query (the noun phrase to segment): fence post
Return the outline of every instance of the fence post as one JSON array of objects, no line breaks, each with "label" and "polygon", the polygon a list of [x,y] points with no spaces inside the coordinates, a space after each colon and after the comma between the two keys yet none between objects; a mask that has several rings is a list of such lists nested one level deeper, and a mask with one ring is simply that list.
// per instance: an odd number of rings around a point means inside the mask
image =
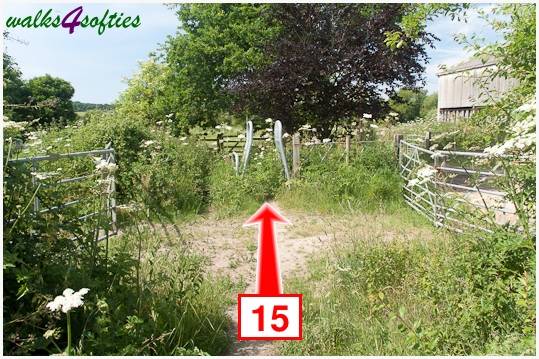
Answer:
[{"label": "fence post", "polygon": [[346,134],[345,139],[345,162],[348,166],[349,162],[350,144],[350,140],[351,138],[350,134]]},{"label": "fence post", "polygon": [[[32,172],[34,173],[32,176],[32,183],[34,190],[38,191],[38,187],[39,185],[37,175],[38,168],[38,164],[34,161],[32,161]],[[33,210],[34,214],[38,214],[40,210],[40,201],[38,195],[38,193],[36,192],[34,196],[33,205]]]},{"label": "fence post", "polygon": [[[439,186],[435,183],[433,183],[434,200],[433,198],[435,225],[437,227],[442,227],[445,215],[446,215],[446,211],[440,207],[444,204],[442,200],[443,199],[440,195],[439,190]],[[438,151],[434,151],[433,166],[437,171],[434,177],[435,181],[439,180],[438,168],[440,165],[440,158],[441,156]]]},{"label": "fence post", "polygon": [[292,137],[292,176],[296,178],[298,174],[299,176],[300,166],[300,151],[301,145],[300,138],[300,134],[296,132]]},{"label": "fence post", "polygon": [[219,151],[220,153],[223,147],[223,133],[218,133],[216,139],[218,153]]},{"label": "fence post", "polygon": [[[117,223],[116,200],[116,185],[115,176],[113,173],[111,176],[110,204],[111,214],[112,229],[114,234],[117,234],[118,230]],[[110,163],[116,164],[114,153],[115,152],[113,152],[109,154],[110,158]]]},{"label": "fence post", "polygon": [[430,149],[431,145],[431,131],[427,131],[425,137],[425,147],[426,149]]},{"label": "fence post", "polygon": [[403,136],[400,134],[395,134],[394,139],[395,155],[397,160],[397,164],[400,172],[401,157],[400,148],[400,143],[402,139]]}]

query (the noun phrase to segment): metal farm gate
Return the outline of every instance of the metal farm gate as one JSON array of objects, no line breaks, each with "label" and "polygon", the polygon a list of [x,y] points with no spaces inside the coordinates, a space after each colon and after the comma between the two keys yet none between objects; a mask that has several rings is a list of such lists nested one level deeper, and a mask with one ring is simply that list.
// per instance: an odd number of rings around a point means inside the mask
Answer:
[{"label": "metal farm gate", "polygon": [[397,147],[399,172],[405,182],[403,186],[404,198],[408,205],[424,216],[436,226],[443,227],[459,232],[469,229],[474,229],[490,232],[489,226],[496,224],[515,223],[517,219],[515,206],[507,197],[507,193],[497,189],[496,179],[505,175],[503,171],[498,170],[489,164],[488,154],[481,152],[449,151],[441,150],[432,151],[399,138]]},{"label": "metal farm gate", "polygon": [[[115,151],[109,144],[106,148],[89,151],[60,154],[52,154],[40,155],[32,157],[8,159],[5,164],[25,175],[19,178],[29,178],[32,185],[28,187],[33,193],[29,203],[31,207],[31,216],[38,217],[46,221],[56,221],[59,229],[65,224],[85,225],[85,235],[91,234],[96,242],[105,240],[118,233],[116,210],[116,181],[115,174],[116,166]],[[9,226],[16,222],[18,218],[11,218],[3,221]],[[73,233],[73,240],[77,239],[79,234]],[[67,172],[64,167],[70,167]]]}]

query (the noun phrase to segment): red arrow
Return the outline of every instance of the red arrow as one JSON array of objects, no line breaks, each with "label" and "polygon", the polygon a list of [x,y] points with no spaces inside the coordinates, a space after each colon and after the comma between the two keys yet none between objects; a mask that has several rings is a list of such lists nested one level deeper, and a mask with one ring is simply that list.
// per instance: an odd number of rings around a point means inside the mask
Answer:
[{"label": "red arrow", "polygon": [[290,223],[285,218],[281,216],[277,210],[267,203],[264,203],[259,209],[244,225],[250,225],[260,223],[260,227],[258,243],[257,280],[256,282],[257,294],[270,296],[282,294],[282,288],[277,249],[274,231],[274,222]]}]

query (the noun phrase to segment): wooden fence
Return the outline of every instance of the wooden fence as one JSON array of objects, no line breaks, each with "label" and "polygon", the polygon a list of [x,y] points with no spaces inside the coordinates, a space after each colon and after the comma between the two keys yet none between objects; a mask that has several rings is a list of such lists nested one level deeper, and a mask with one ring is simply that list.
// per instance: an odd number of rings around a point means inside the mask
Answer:
[{"label": "wooden fence", "polygon": [[[89,151],[60,154],[39,155],[32,157],[7,159],[6,166],[20,166],[25,170],[29,170],[34,191],[32,210],[32,216],[40,216],[53,213],[64,222],[68,223],[75,222],[85,222],[93,218],[104,217],[105,223],[99,219],[93,227],[96,241],[108,240],[109,237],[118,234],[116,206],[116,183],[114,171],[95,171],[95,163],[86,163],[84,167],[93,169],[91,173],[80,174],[65,178],[57,177],[45,179],[39,171],[65,160],[70,161],[77,159],[95,160],[99,156],[102,165],[111,168],[116,168],[115,150],[109,144],[106,148]],[[77,198],[76,190],[62,190],[63,198],[54,204],[43,200],[44,191],[61,186],[66,186],[88,182],[95,184],[104,184],[97,194],[99,204],[96,209],[89,212],[80,213],[82,209],[71,211],[72,218],[63,218],[69,215],[63,212],[76,206],[89,207],[88,203],[96,197],[90,189],[91,185],[81,186],[80,194],[85,195]],[[9,219],[7,223],[14,223],[16,219]]]},{"label": "wooden fence", "polygon": [[[505,175],[502,171],[489,167],[487,154],[480,152],[450,151],[441,150],[433,151],[407,141],[397,135],[396,142],[396,149],[400,174],[404,180],[403,193],[406,203],[415,210],[424,216],[436,226],[443,227],[459,232],[469,229],[476,229],[491,232],[490,227],[495,224],[516,223],[516,211],[514,206],[507,198],[507,194],[497,189],[496,179]],[[482,166],[477,165],[477,159],[487,160]]]},{"label": "wooden fence", "polygon": [[[349,162],[351,150],[354,146],[358,146],[375,143],[377,141],[369,140],[360,140],[350,135],[341,136],[334,138],[330,141],[303,141],[299,133],[293,135],[283,139],[283,143],[292,159],[291,163],[292,167],[292,177],[299,175],[300,171],[302,158],[309,155],[316,150],[319,150],[317,154],[321,160],[326,159],[331,150],[340,147],[344,150],[340,157],[347,163]],[[225,135],[221,133],[214,137],[203,137],[201,140],[210,145],[218,151],[228,154],[234,155],[234,151],[238,151],[242,150],[246,140],[241,134],[233,135]],[[264,136],[253,137],[253,145],[270,142],[273,146],[273,136],[269,135]],[[233,161],[235,163],[240,160],[235,155]]]}]

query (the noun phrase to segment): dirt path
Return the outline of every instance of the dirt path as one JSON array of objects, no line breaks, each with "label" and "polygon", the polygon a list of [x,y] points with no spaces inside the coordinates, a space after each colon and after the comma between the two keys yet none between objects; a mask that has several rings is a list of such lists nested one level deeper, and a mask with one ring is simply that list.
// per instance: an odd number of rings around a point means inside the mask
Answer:
[{"label": "dirt path", "polygon": [[[312,214],[280,209],[281,213],[290,221],[290,225],[276,224],[276,230],[281,272],[283,280],[283,290],[287,293],[287,278],[294,276],[306,269],[309,260],[318,254],[330,252],[334,244],[341,244],[350,238],[368,238],[372,240],[381,240],[404,239],[411,235],[415,237],[431,237],[431,231],[419,228],[415,231],[410,231],[410,227],[403,229],[395,222],[394,217],[362,214],[343,216]],[[244,293],[255,293],[256,268],[257,230],[256,226],[242,227],[247,218],[215,219],[210,214],[207,218],[199,217],[187,224],[182,224],[182,231],[191,248],[208,258],[210,271],[218,275],[228,276],[242,287]],[[278,355],[277,342],[259,341],[241,341],[234,340],[227,355]],[[229,335],[232,339],[237,337],[237,319],[236,304],[228,309],[232,324]],[[272,203],[275,207],[279,208],[278,204]],[[232,299],[236,303],[236,298]]]},{"label": "dirt path", "polygon": [[[245,283],[244,293],[255,293],[257,242],[257,227],[243,227],[244,219],[213,220],[209,219],[196,221],[183,228],[193,240],[190,246],[208,258],[211,271],[216,274],[228,276],[236,283]],[[314,253],[327,248],[332,239],[331,235],[323,230],[327,225],[323,218],[310,216],[303,214],[279,211],[292,223],[288,225],[277,224],[276,229],[281,272],[283,279],[283,286],[286,293],[286,277],[300,273]],[[277,349],[274,342],[262,341],[235,341],[231,345],[228,355],[278,355]],[[232,323],[230,330],[230,338],[236,338],[237,332],[237,309],[235,305],[228,310]]]}]

